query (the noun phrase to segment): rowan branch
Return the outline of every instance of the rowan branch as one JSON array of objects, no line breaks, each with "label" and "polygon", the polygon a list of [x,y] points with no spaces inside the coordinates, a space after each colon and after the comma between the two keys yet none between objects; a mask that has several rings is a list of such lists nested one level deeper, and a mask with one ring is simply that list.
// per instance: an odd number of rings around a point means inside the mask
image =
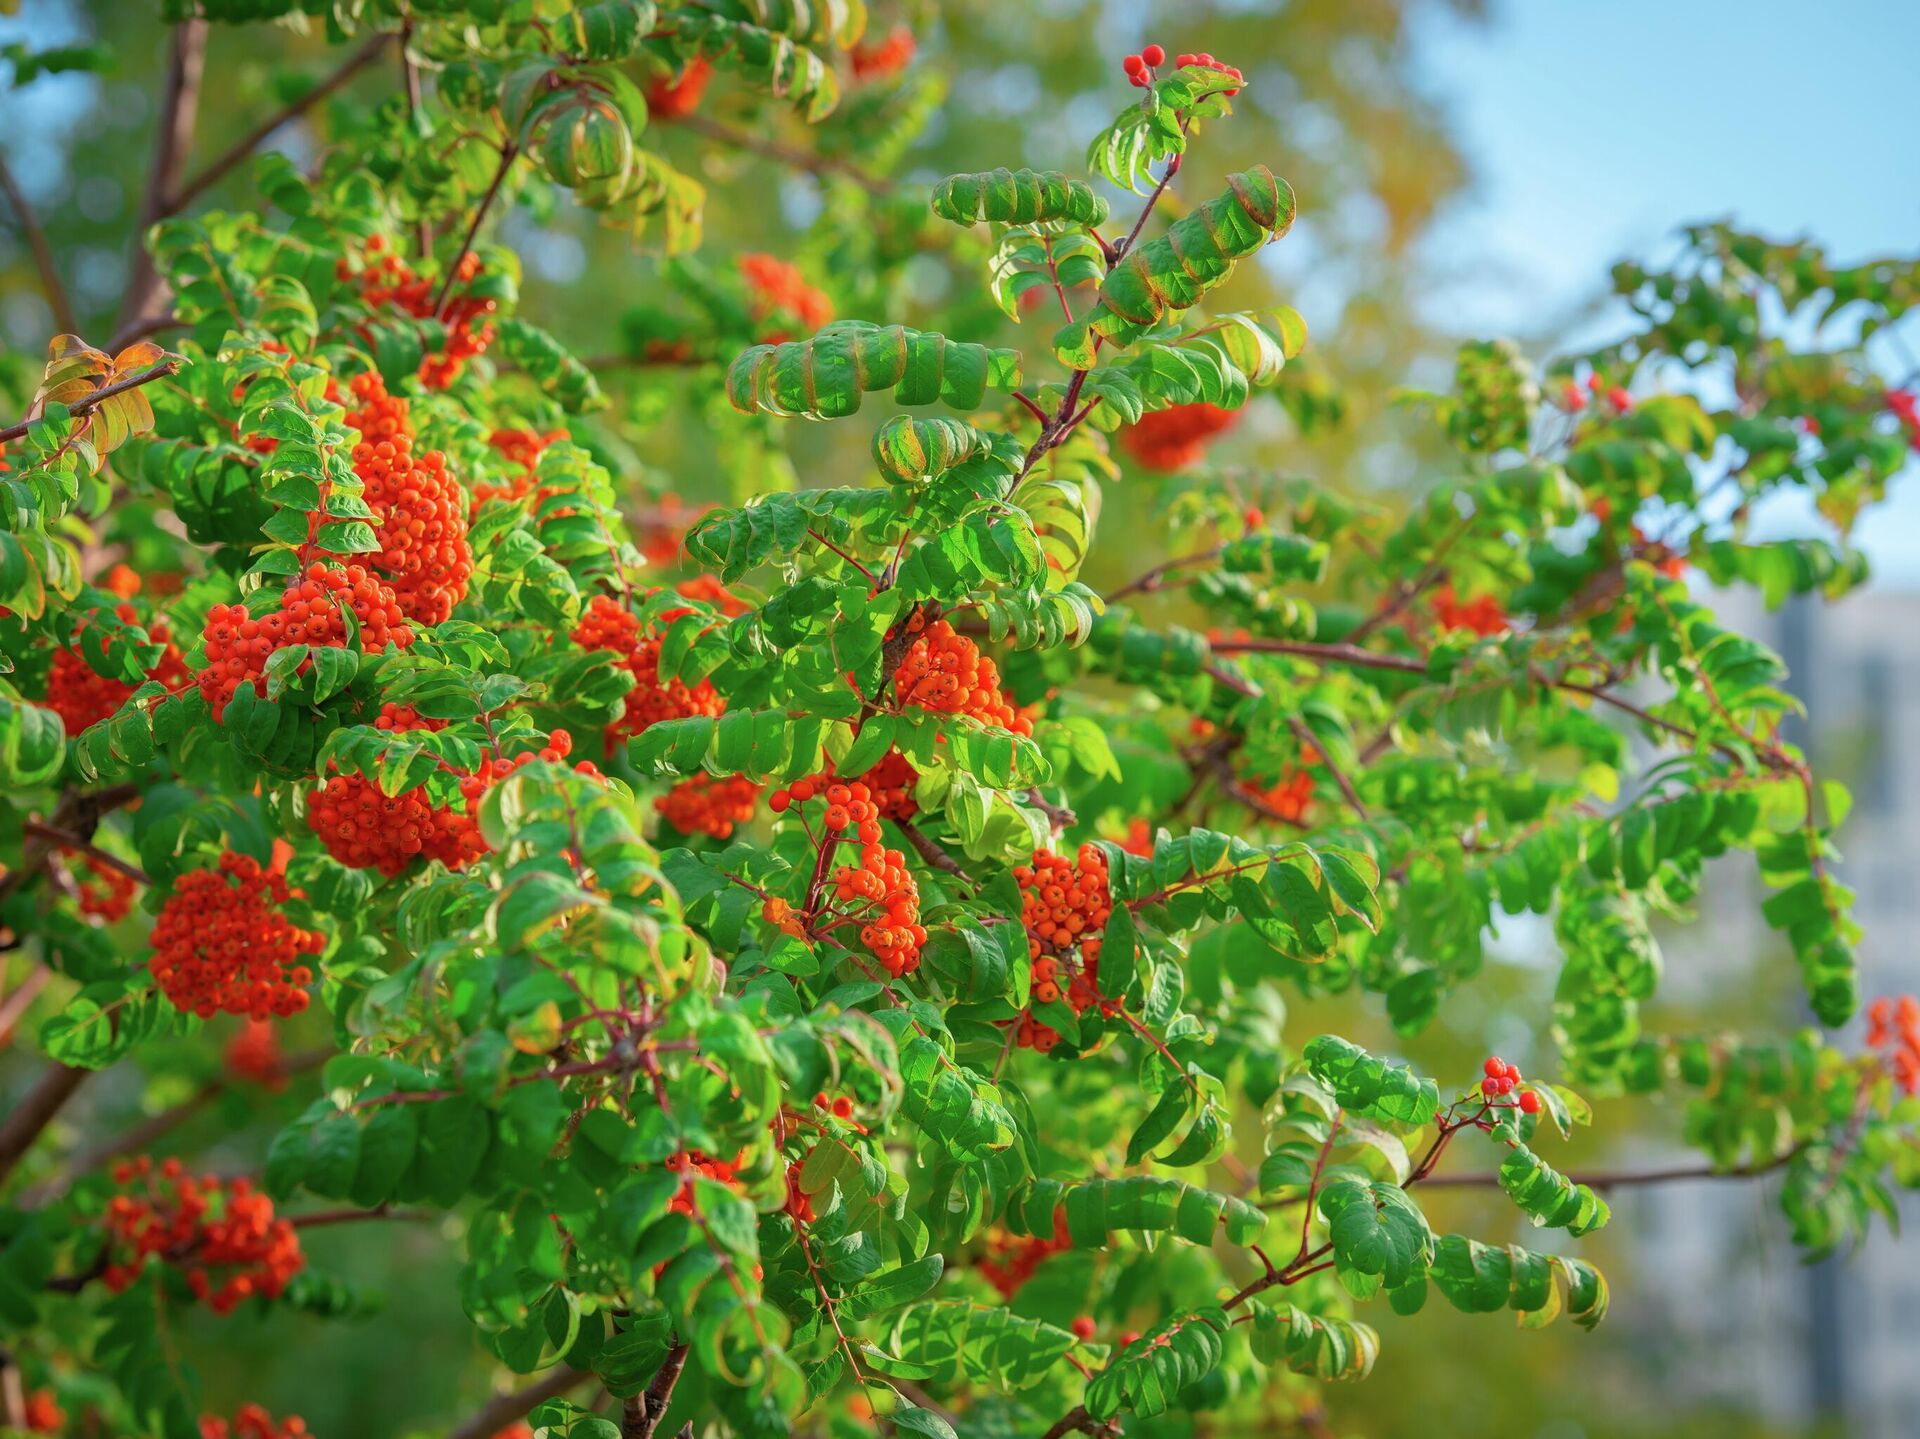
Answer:
[{"label": "rowan branch", "polygon": [[[72,403],[68,408],[70,417],[77,418],[84,416],[114,397],[176,373],[183,362],[179,357],[170,357],[153,366],[98,389]],[[0,443],[23,437],[29,432],[35,420],[24,420],[0,430]]]},{"label": "rowan branch", "polygon": [[160,211],[161,218],[178,213],[245,160],[280,127],[297,118],[340,88],[360,70],[374,60],[395,36],[395,32],[382,32],[370,38],[334,71],[302,95],[262,121],[209,164],[167,197]]},{"label": "rowan branch", "polygon": [[159,283],[156,266],[145,239],[149,228],[169,213],[169,199],[179,188],[194,129],[204,68],[208,23],[203,19],[190,19],[175,26],[170,38],[166,76],[160,108],[154,154],[141,207],[129,280],[120,305],[115,329],[125,328],[144,314]]},{"label": "rowan branch", "polygon": [[0,194],[4,194],[14,213],[16,221],[32,252],[44,291],[60,333],[74,333],[77,327],[69,296],[60,277],[53,253],[45,233],[4,158],[0,156]]},{"label": "rowan branch", "polygon": [[896,819],[894,823],[921,858],[934,868],[953,876],[965,884],[973,886],[976,882],[956,860],[915,825],[911,820]]},{"label": "rowan branch", "polygon": [[485,217],[498,195],[519,152],[517,145],[510,140],[502,146],[499,165],[472,218],[459,251],[448,266],[433,305],[433,314],[436,319],[442,318],[460,269],[471,250]]},{"label": "rowan branch", "polygon": [[0,1121],[0,1185],[4,1182],[24,1155],[93,1071],[53,1061],[48,1065],[27,1095]]},{"label": "rowan branch", "polygon": [[550,1374],[533,1384],[518,1390],[496,1395],[471,1417],[449,1433],[446,1439],[491,1439],[501,1430],[521,1419],[538,1406],[579,1386],[593,1377],[591,1373],[562,1363]]}]

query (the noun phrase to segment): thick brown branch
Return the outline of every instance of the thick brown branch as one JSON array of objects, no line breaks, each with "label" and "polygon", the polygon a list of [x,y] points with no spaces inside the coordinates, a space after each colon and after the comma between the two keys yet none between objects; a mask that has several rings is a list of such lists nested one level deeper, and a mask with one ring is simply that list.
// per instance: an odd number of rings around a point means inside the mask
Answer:
[{"label": "thick brown branch", "polygon": [[207,166],[166,197],[159,213],[161,217],[178,213],[245,160],[280,127],[301,115],[340,88],[360,70],[376,58],[395,37],[389,32],[373,36],[354,52],[334,71],[305,93],[262,121]]},{"label": "thick brown branch", "polygon": [[69,296],[60,277],[51,247],[44,232],[4,159],[0,157],[0,187],[15,215],[16,221],[32,252],[42,285],[59,330],[64,333],[74,333],[77,327]]},{"label": "thick brown branch", "polygon": [[169,202],[180,186],[195,124],[203,73],[208,26],[206,20],[190,19],[175,26],[170,39],[166,77],[159,114],[153,159],[141,208],[129,279],[121,303],[115,329],[125,328],[146,313],[160,281],[147,244],[147,230],[169,212]]},{"label": "thick brown branch", "polygon": [[4,1182],[35,1141],[82,1085],[93,1071],[54,1062],[49,1064],[31,1090],[0,1122],[0,1184]]},{"label": "thick brown branch", "polygon": [[51,841],[62,850],[81,854],[118,873],[144,886],[151,887],[152,881],[142,868],[94,845],[91,841],[37,820],[27,820],[23,827],[26,834]]},{"label": "thick brown branch", "polygon": [[447,1439],[491,1439],[501,1430],[521,1419],[538,1406],[565,1393],[592,1378],[592,1373],[561,1364],[539,1381],[519,1390],[497,1395],[466,1421],[450,1432]]},{"label": "thick brown branch", "polygon": [[626,1404],[622,1428],[622,1439],[651,1439],[666,1413],[674,1389],[683,1371],[690,1348],[684,1342],[673,1346],[644,1393],[629,1399]]}]

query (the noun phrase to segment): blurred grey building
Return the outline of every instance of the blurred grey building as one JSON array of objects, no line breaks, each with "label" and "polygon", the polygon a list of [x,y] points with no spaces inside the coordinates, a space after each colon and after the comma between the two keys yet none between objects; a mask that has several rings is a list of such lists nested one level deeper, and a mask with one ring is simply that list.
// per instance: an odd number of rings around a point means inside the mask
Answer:
[{"label": "blurred grey building", "polygon": [[[1778,1179],[1748,1182],[1707,1181],[1651,1187],[1617,1196],[1616,1215],[1632,1249],[1632,1299],[1647,1375],[1664,1392],[1707,1407],[1747,1413],[1782,1430],[1811,1429],[1868,1439],[1913,1439],[1920,1434],[1920,1240],[1901,1241],[1876,1220],[1870,1241],[1859,1251],[1808,1266],[1795,1251],[1778,1208]],[[1724,622],[1764,640],[1784,656],[1808,716],[1789,737],[1807,747],[1819,771],[1849,785],[1855,806],[1840,834],[1840,878],[1857,892],[1863,996],[1920,990],[1920,953],[1913,941],[1920,884],[1920,594],[1868,589],[1832,604],[1793,602],[1769,614],[1749,591],[1715,596]],[[1762,889],[1749,856],[1733,856],[1712,870],[1695,924],[1666,930],[1664,997],[1705,1005],[1751,982],[1757,958],[1786,955],[1757,912]],[[1920,1193],[1899,1195],[1905,1228],[1920,1222]],[[1789,1024],[1811,1019],[1802,1002],[1783,994]]]}]

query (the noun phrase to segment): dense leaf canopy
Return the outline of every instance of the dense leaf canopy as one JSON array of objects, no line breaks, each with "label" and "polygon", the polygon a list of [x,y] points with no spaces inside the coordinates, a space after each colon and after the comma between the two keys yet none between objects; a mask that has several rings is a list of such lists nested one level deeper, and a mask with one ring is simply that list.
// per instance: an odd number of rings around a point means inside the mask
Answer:
[{"label": "dense leaf canopy", "polygon": [[[1865,576],[1844,536],[1902,466],[1920,419],[1861,349],[1920,299],[1915,260],[1836,266],[1818,248],[1702,226],[1668,268],[1616,271],[1629,337],[1540,368],[1504,341],[1463,345],[1448,391],[1406,396],[1448,455],[1404,511],[1296,477],[1210,471],[1208,446],[1250,409],[1299,433],[1339,421],[1294,310],[1236,307],[1235,280],[1294,224],[1294,189],[1263,164],[1209,176],[1187,159],[1248,83],[1206,55],[1157,66],[1071,174],[994,165],[917,186],[702,114],[710,81],[756,123],[804,125],[856,104],[917,130],[906,34],[870,35],[860,0],[454,0],[348,7],[210,0],[173,4],[176,82],[217,26],[322,10],[345,78],[381,57],[396,84],[375,125],[343,127],[306,167],[249,143],[197,177],[163,143],[119,334],[54,336],[0,466],[0,1029],[35,1056],[0,1124],[0,1351],[14,1427],[178,1438],[227,1433],[170,1338],[183,1307],[293,1306],[344,1319],[361,1298],[301,1251],[307,1228],[427,1216],[456,1250],[471,1340],[520,1381],[455,1433],[483,1438],[521,1419],[551,1435],[1215,1433],[1319,1413],[1322,1386],[1361,1379],[1424,1303],[1596,1326],[1610,1291],[1576,1242],[1609,1221],[1606,1184],[1554,1160],[1597,1096],[1671,1095],[1709,1173],[1779,1170],[1795,1237],[1814,1254],[1853,1242],[1919,1169],[1920,1006],[1875,1003],[1864,1050],[1829,1038],[1858,1008],[1849,894],[1833,872],[1846,799],[1782,733],[1795,708],[1778,657],[1715,618],[1706,584],[1832,597]],[[784,255],[702,253],[707,188],[650,143],[667,124],[799,166],[830,190],[821,233],[886,281],[936,252],[974,279],[961,334],[859,308]],[[1755,869],[1818,1026],[1796,1034],[1669,1033],[1647,1017],[1662,967],[1655,922],[1684,917],[1722,855]],[[1501,1063],[1436,1076],[1321,1029],[1316,1004],[1357,995],[1410,1037],[1479,978],[1500,922],[1547,915],[1560,969],[1548,1029],[1560,1084]],[[658,254],[675,303],[591,363],[521,310],[513,217],[583,206]],[[306,1105],[258,1152],[164,1158],[174,1110],[92,1144],[57,1122],[71,1096],[106,1071],[227,1091],[287,1084]],[[697,477],[705,457],[649,446],[652,420],[675,403],[720,413],[769,457],[752,498],[698,513],[645,497],[641,467]],[[1813,495],[1836,541],[1753,539],[1747,507],[1793,488]],[[1437,1232],[1422,1203],[1441,1163],[1479,1198],[1480,1235]],[[1153,489],[1154,536],[1102,533],[1102,496]],[[192,203],[242,163],[254,198],[240,209]],[[1097,546],[1140,562],[1103,594],[1084,569]],[[1544,1230],[1541,1253],[1501,1241],[1515,1212]],[[328,1037],[311,1058],[279,1046],[292,1023]],[[826,464],[800,435],[855,430]],[[235,1434],[291,1434],[249,1410]]]}]

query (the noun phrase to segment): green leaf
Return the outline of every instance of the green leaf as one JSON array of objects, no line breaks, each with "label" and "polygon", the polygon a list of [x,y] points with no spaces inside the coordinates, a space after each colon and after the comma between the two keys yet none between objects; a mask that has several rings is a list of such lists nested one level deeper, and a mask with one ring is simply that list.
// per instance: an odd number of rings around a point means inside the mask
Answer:
[{"label": "green leaf", "polygon": [[1107,220],[1111,207],[1090,185],[1054,171],[1038,172],[1025,168],[1015,171],[1003,167],[991,171],[955,175],[942,180],[934,189],[931,207],[937,216],[965,226],[982,221],[1027,225],[1056,222],[1095,227]]},{"label": "green leaf", "polygon": [[1432,1121],[1439,1109],[1438,1086],[1430,1079],[1421,1079],[1407,1066],[1391,1064],[1376,1058],[1338,1036],[1322,1035],[1310,1041],[1302,1052],[1311,1073],[1331,1090],[1339,1106],[1373,1118],[1408,1125],[1422,1125]]},{"label": "green leaf", "polygon": [[905,405],[944,403],[964,411],[980,407],[988,388],[1008,390],[1020,384],[1019,352],[953,341],[940,334],[856,321],[830,323],[809,340],[751,347],[734,360],[727,374],[728,399],[742,412],[832,419],[856,413],[865,392],[892,388],[896,402]]}]

